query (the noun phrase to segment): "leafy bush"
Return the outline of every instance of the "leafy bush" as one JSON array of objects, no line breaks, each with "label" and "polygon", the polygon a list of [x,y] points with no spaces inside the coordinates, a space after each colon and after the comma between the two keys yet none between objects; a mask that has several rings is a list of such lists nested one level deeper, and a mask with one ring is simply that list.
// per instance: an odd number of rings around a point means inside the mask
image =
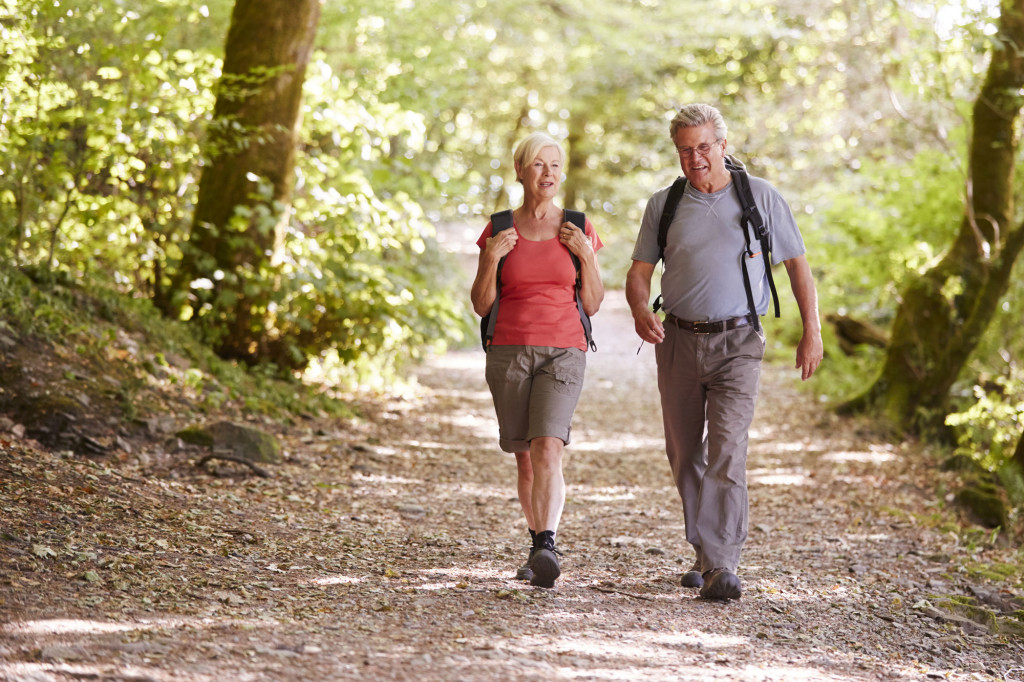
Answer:
[{"label": "leafy bush", "polygon": [[[202,290],[174,278],[186,252],[197,193],[202,138],[212,112],[222,36],[210,28],[209,9],[178,0],[164,0],[138,11],[113,0],[85,3],[26,0],[0,36],[6,60],[0,68],[0,95],[6,110],[0,125],[0,230],[0,260],[47,277],[78,279],[135,298],[152,298],[163,310],[177,311],[171,300],[192,299],[185,312],[207,341],[216,342],[219,300],[204,300]],[[463,339],[468,327],[463,297],[451,294],[449,272],[416,199],[403,191],[409,157],[397,148],[421,149],[423,122],[395,105],[352,99],[353,91],[318,60],[310,68],[306,86],[305,127],[283,261],[221,273],[225,281],[254,294],[270,314],[279,369],[299,368],[324,353],[349,364],[379,353],[389,362],[414,356],[422,345]],[[231,3],[218,0],[212,8],[223,18]],[[253,217],[241,207],[238,219],[248,224]]]}]

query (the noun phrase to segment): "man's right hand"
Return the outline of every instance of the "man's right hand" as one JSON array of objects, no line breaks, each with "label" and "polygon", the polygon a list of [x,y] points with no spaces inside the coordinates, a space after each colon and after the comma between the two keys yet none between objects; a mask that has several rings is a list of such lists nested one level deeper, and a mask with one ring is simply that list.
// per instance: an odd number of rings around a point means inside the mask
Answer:
[{"label": "man's right hand", "polygon": [[662,342],[665,337],[664,327],[662,321],[657,314],[650,310],[647,310],[634,316],[635,330],[639,337],[646,342],[654,344]]},{"label": "man's right hand", "polygon": [[627,302],[630,307],[634,320],[636,333],[643,341],[655,344],[662,342],[665,337],[664,329],[661,319],[650,308],[650,300],[651,280],[656,265],[642,261],[634,260],[627,274],[625,291]]}]

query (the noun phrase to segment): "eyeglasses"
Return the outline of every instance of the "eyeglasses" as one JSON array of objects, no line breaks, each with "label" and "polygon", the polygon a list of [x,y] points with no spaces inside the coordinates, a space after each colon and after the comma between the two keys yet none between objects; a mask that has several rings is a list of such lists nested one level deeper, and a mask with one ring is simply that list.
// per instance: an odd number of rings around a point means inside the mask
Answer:
[{"label": "eyeglasses", "polygon": [[721,142],[721,140],[716,140],[713,144],[703,143],[694,148],[690,147],[683,147],[677,148],[679,155],[687,158],[691,157],[696,153],[702,156],[706,156],[711,151],[713,147]]}]

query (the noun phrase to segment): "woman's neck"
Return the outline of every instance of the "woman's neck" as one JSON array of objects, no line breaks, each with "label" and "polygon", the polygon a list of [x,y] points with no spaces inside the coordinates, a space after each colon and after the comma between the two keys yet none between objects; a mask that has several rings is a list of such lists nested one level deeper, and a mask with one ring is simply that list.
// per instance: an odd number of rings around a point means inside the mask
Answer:
[{"label": "woman's neck", "polygon": [[547,199],[536,200],[529,198],[524,198],[523,203],[519,210],[521,216],[525,218],[528,217],[541,222],[553,212],[561,212],[554,204],[553,200]]},{"label": "woman's neck", "polygon": [[562,212],[551,200],[533,201],[524,198],[523,205],[514,212],[515,223],[520,234],[528,240],[541,241],[557,237],[559,229],[562,223]]}]

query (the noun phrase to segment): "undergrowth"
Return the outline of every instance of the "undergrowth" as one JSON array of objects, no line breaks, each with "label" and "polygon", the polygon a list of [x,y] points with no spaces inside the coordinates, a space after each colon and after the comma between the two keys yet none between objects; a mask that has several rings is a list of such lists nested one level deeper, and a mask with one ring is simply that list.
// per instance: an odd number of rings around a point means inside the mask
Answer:
[{"label": "undergrowth", "polygon": [[341,386],[312,385],[295,378],[282,378],[275,368],[250,367],[220,359],[193,336],[186,323],[165,319],[146,299],[130,298],[91,279],[88,289],[64,275],[21,271],[0,265],[0,331],[7,346],[25,345],[42,353],[74,354],[96,366],[112,366],[127,362],[140,370],[127,378],[124,372],[109,374],[121,377],[117,390],[126,420],[134,418],[147,382],[137,377],[158,376],[173,387],[177,386],[195,401],[194,408],[200,412],[213,413],[229,402],[238,404],[245,413],[287,420],[298,415],[325,416],[351,416],[353,408]]}]

